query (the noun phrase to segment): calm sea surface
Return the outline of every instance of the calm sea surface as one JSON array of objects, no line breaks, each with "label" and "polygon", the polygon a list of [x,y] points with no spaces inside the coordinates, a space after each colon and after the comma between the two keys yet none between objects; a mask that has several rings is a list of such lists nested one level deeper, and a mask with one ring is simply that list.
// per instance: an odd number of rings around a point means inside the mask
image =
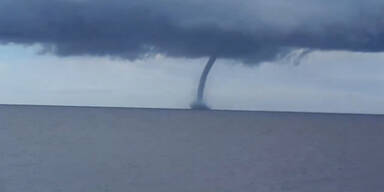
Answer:
[{"label": "calm sea surface", "polygon": [[0,192],[167,192],[344,192],[384,192],[384,116],[375,115],[329,114],[272,112],[202,111],[180,110],[111,108],[27,106],[0,105]]}]

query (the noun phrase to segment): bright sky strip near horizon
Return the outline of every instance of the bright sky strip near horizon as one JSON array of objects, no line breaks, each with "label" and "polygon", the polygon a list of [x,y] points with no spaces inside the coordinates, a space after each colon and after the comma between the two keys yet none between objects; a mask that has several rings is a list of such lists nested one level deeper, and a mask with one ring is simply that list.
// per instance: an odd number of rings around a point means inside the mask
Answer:
[{"label": "bright sky strip near horizon", "polygon": [[[148,59],[133,61],[103,57],[78,56],[74,57],[59,57],[49,54],[38,54],[39,46],[28,47],[19,45],[8,44],[0,46],[0,104],[72,105],[77,106],[149,107],[160,108],[187,108],[194,99],[199,77],[207,58],[199,59],[182,59],[167,58],[160,55]],[[289,111],[352,113],[373,113],[384,114],[384,64],[384,53],[356,53],[340,51],[334,51],[324,52],[316,51],[304,59],[300,65],[296,66],[283,61],[275,63],[264,63],[259,66],[247,67],[235,61],[219,59],[211,72],[207,85],[206,100],[213,109]]]}]

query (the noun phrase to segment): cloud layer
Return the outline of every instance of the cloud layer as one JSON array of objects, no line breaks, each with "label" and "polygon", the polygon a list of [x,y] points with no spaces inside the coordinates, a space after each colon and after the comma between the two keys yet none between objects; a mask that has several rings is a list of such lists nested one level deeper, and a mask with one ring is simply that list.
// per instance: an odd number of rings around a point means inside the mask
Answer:
[{"label": "cloud layer", "polygon": [[60,56],[79,55],[91,55],[120,57],[133,60],[159,53],[172,57],[196,58],[210,56],[214,54],[222,58],[234,59],[256,64],[262,61],[272,60],[290,54],[292,50],[301,48],[323,50],[341,50],[365,52],[380,52],[384,50],[384,0],[289,0],[276,0],[272,1],[262,0],[160,0],[29,0],[1,0],[0,5],[0,43],[34,44],[38,43],[44,45],[46,51],[52,52]]}]

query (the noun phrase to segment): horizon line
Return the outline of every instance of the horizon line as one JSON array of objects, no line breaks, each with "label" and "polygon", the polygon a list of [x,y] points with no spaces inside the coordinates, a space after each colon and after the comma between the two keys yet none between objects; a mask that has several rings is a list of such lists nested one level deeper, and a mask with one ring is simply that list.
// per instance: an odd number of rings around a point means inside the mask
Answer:
[{"label": "horizon line", "polygon": [[340,115],[354,115],[379,116],[384,116],[384,114],[376,113],[356,113],[350,112],[352,113],[346,112],[325,112],[303,111],[288,111],[280,110],[282,111],[277,110],[273,111],[274,110],[256,110],[234,109],[202,109],[180,108],[171,108],[149,107],[135,107],[113,106],[104,106],[70,105],[63,105],[57,104],[59,105],[31,104],[1,104],[0,102],[0,107],[4,106],[7,107],[12,107],[10,106],[19,107],[47,107],[52,108],[56,107],[67,108],[85,108],[102,109],[100,108],[109,109],[123,109],[130,110],[128,109],[135,110],[157,110],[180,111],[191,111],[214,112],[229,112],[252,113],[293,113],[295,114],[300,113],[307,114]]}]

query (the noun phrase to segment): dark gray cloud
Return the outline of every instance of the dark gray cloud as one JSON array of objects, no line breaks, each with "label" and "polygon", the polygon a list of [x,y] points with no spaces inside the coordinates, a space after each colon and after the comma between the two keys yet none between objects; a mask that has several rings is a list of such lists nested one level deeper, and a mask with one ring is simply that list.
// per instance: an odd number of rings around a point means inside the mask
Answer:
[{"label": "dark gray cloud", "polygon": [[270,60],[287,55],[291,55],[291,51],[300,48],[326,50],[341,50],[367,52],[380,52],[384,50],[384,6],[383,0],[276,0],[272,1],[262,0],[145,0],[0,0],[0,42],[5,43],[33,44],[38,43],[44,45],[45,51],[49,51],[61,56],[76,55],[106,55],[131,59],[136,59],[157,53],[173,57],[185,57],[190,58],[205,57],[214,54],[222,58],[236,59],[253,63]]}]

